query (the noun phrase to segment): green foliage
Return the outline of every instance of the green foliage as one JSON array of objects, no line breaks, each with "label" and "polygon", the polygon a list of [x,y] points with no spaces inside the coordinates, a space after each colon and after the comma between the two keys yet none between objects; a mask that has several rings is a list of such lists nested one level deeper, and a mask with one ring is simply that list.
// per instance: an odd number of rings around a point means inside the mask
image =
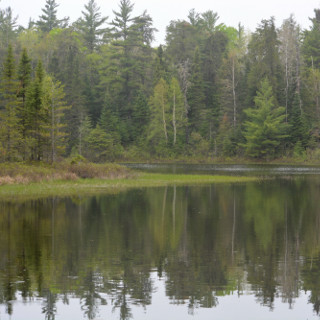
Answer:
[{"label": "green foliage", "polygon": [[65,126],[67,126],[63,123],[64,113],[70,107],[66,106],[64,89],[59,81],[55,81],[49,76],[45,76],[43,83],[43,90],[44,94],[42,98],[42,102],[44,110],[47,120],[43,127],[44,132],[43,134],[46,141],[47,151],[48,157],[52,163],[56,161],[59,155],[63,155],[65,148]]},{"label": "green foliage", "polygon": [[75,25],[82,37],[85,45],[90,53],[91,53],[97,49],[104,39],[106,34],[109,29],[100,27],[107,21],[107,17],[102,17],[100,12],[100,8],[96,4],[95,0],[89,0],[85,7],[85,11],[82,11],[83,17],[78,20]]},{"label": "green foliage", "polygon": [[271,84],[276,105],[277,104],[282,102],[281,81],[281,70],[279,54],[279,42],[274,19],[273,17],[268,20],[263,20],[252,37],[248,47],[249,71],[247,77],[248,81],[247,84],[249,92],[249,104],[253,99],[260,83],[266,77]]},{"label": "green foliage", "polygon": [[161,153],[164,151],[164,147],[168,145],[169,141],[168,130],[170,114],[169,91],[167,83],[161,78],[154,89],[154,93],[150,100],[150,126],[147,138],[152,149],[156,149],[156,152]]},{"label": "green foliage", "polygon": [[[295,154],[295,146],[301,146],[310,153],[320,145],[320,109],[319,36],[319,10],[315,10],[311,27],[302,34],[299,27],[292,16],[285,20],[280,29],[276,30],[274,18],[263,20],[252,35],[246,34],[242,25],[237,29],[220,23],[218,14],[212,11],[198,12],[191,10],[185,20],[172,20],[167,28],[165,46],[151,47],[156,31],[151,17],[146,11],[134,16],[134,3],[129,0],[120,0],[109,27],[95,0],[88,0],[79,19],[69,26],[67,19],[58,20],[57,15],[58,5],[55,0],[47,0],[36,25],[31,20],[28,29],[19,27],[11,9],[0,10],[0,66],[8,65],[0,70],[1,84],[0,100],[2,133],[6,131],[5,121],[11,122],[18,134],[14,140],[20,141],[13,149],[3,142],[0,149],[4,159],[9,148],[15,150],[13,158],[24,160],[50,160],[89,150],[87,138],[94,129],[91,148],[98,149],[95,159],[122,157],[123,153],[127,158],[141,150],[142,154],[170,158],[193,154],[199,142],[199,154],[225,157],[242,155],[244,145],[248,155],[265,159],[283,155]],[[277,136],[271,122],[276,119],[273,126],[281,131],[279,138],[270,138],[267,147],[255,141],[258,131],[253,133],[249,148],[249,122],[253,123],[258,121],[248,108],[254,104],[259,84],[266,77],[272,87],[273,105],[264,116],[273,135]],[[48,75],[52,78],[61,106],[71,106],[62,111],[56,121],[50,121],[52,110],[47,86],[44,82]],[[284,134],[278,121],[282,116],[278,105],[285,106],[285,120],[290,127]],[[52,132],[60,136],[58,145],[52,148]],[[108,156],[99,146],[105,136]],[[7,50],[11,41],[14,49],[8,61]],[[15,70],[11,82],[10,77],[10,70]],[[20,64],[15,62],[20,55]],[[265,109],[256,105],[256,110]]]},{"label": "green foliage", "polygon": [[198,131],[202,128],[205,117],[206,117],[205,92],[204,93],[205,86],[203,78],[203,75],[201,71],[201,65],[199,48],[197,47],[194,53],[194,58],[192,67],[190,83],[190,87],[188,91],[188,104],[190,107],[189,115],[190,123],[192,130]]},{"label": "green foliage", "polygon": [[120,146],[115,144],[113,139],[111,135],[107,133],[98,125],[93,129],[89,133],[85,138],[85,141],[87,145],[87,149],[84,152],[84,154],[88,160],[96,162],[104,162],[112,160],[119,157],[122,151]]},{"label": "green foliage", "polygon": [[36,24],[42,32],[47,33],[54,29],[55,28],[65,28],[68,23],[68,18],[63,18],[65,19],[59,20],[57,17],[57,9],[58,5],[55,0],[46,0],[45,8],[41,8],[43,13],[39,18],[39,19]]},{"label": "green foliage", "polygon": [[19,152],[19,147],[22,143],[19,129],[18,106],[19,106],[16,94],[18,86],[17,76],[16,75],[15,62],[13,54],[13,49],[10,43],[8,49],[7,56],[4,64],[2,81],[1,82],[0,92],[2,96],[0,107],[0,141],[1,145],[0,152],[0,159],[2,160],[10,161],[18,159]]},{"label": "green foliage", "polygon": [[310,19],[312,23],[311,30],[305,30],[304,35],[304,39],[302,48],[306,63],[307,63],[307,67],[311,68],[312,67],[319,69],[320,67],[320,58],[319,54],[320,46],[320,34],[319,30],[320,24],[320,9],[314,9],[315,17],[311,19]]},{"label": "green foliage", "polygon": [[251,157],[268,159],[274,157],[278,154],[280,145],[288,135],[288,126],[285,122],[285,109],[282,107],[275,107],[275,101],[272,88],[268,80],[266,79],[261,82],[261,86],[254,100],[255,102],[255,107],[244,110],[248,118],[248,120],[244,123],[245,129],[244,136],[246,140],[245,147],[247,155]]}]

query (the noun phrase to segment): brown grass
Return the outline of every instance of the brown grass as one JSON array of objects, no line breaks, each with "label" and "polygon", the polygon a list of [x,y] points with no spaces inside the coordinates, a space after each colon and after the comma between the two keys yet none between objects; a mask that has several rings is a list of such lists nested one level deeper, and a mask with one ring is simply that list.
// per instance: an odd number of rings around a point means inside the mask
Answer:
[{"label": "brown grass", "polygon": [[134,177],[134,174],[130,170],[122,166],[114,164],[101,164],[83,163],[71,164],[66,162],[52,165],[42,164],[28,164],[14,163],[0,164],[0,185],[23,184],[28,184],[36,182],[63,180],[67,181],[71,180],[95,178],[102,179],[117,179]]}]

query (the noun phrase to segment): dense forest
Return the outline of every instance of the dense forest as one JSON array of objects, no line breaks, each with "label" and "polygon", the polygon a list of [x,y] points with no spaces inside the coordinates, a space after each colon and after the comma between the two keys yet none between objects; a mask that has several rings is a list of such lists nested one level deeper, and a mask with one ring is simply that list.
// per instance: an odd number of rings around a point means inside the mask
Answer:
[{"label": "dense forest", "polygon": [[174,20],[167,26],[165,44],[153,47],[155,30],[151,16],[146,11],[137,16],[133,15],[134,4],[129,0],[121,0],[112,17],[105,17],[94,0],[88,0],[78,21],[72,22],[67,18],[58,19],[59,4],[54,0],[46,0],[40,17],[30,20],[27,28],[22,27],[10,7],[0,9],[0,161],[44,161],[53,162],[66,157],[82,156],[91,161],[100,162],[124,159],[224,158],[238,157],[267,160],[283,157],[320,159],[320,9],[314,9],[315,16],[310,19],[310,29],[302,30],[292,15],[277,29],[274,19],[262,20],[254,32],[247,32],[241,24],[236,28],[220,23],[218,13],[211,11],[201,13],[191,10],[185,20]]}]

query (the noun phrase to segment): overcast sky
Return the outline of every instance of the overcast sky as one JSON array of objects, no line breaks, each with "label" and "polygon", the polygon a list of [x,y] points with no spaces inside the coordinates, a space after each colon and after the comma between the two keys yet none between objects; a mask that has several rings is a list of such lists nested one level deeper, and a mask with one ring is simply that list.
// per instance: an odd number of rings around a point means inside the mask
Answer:
[{"label": "overcast sky", "polygon": [[[164,43],[165,31],[166,27],[171,20],[180,19],[186,19],[190,9],[194,8],[198,12],[203,12],[207,10],[212,10],[220,16],[219,22],[227,25],[236,27],[240,21],[248,30],[254,31],[262,19],[267,19],[274,15],[276,19],[277,26],[280,26],[283,20],[287,18],[293,13],[298,23],[304,28],[310,27],[309,18],[314,16],[313,10],[320,7],[320,0],[267,0],[263,1],[255,0],[157,0],[137,0],[131,2],[135,4],[134,11],[135,15],[141,14],[145,9],[153,19],[154,25],[159,31],[156,35],[157,43]],[[36,20],[41,13],[41,9],[45,6],[45,0],[0,0],[0,5],[1,9],[11,6],[15,15],[19,16],[19,24],[26,26],[30,17]],[[59,5],[58,10],[58,18],[69,16],[72,22],[81,16],[81,12],[88,0],[56,0]],[[120,0],[95,0],[101,9],[102,14],[109,17],[109,23],[113,18],[112,10],[117,10]]]}]

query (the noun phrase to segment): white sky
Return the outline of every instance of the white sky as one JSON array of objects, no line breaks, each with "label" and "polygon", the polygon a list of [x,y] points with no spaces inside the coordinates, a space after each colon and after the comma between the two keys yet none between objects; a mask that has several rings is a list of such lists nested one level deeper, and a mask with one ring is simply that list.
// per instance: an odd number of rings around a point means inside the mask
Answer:
[{"label": "white sky", "polygon": [[[240,21],[248,30],[254,31],[262,19],[267,19],[274,15],[276,19],[277,26],[280,26],[283,20],[287,18],[293,13],[298,23],[304,28],[310,27],[309,18],[314,16],[313,10],[320,7],[320,0],[214,0],[131,0],[135,4],[134,11],[135,15],[141,14],[145,9],[153,19],[154,25],[159,31],[156,35],[156,43],[164,43],[165,31],[166,27],[171,20],[180,19],[186,19],[190,9],[195,8],[196,11],[201,13],[207,10],[212,10],[220,16],[219,22],[227,25],[236,27]],[[36,20],[41,13],[41,9],[45,4],[45,0],[0,0],[0,8],[5,8],[9,6],[13,9],[15,15],[19,16],[19,24],[26,26],[30,17]],[[58,5],[58,18],[69,16],[72,22],[81,16],[81,12],[88,0],[57,0]],[[112,22],[113,16],[112,10],[118,10],[119,0],[95,0],[101,9],[102,14],[109,17],[108,22]]]}]

